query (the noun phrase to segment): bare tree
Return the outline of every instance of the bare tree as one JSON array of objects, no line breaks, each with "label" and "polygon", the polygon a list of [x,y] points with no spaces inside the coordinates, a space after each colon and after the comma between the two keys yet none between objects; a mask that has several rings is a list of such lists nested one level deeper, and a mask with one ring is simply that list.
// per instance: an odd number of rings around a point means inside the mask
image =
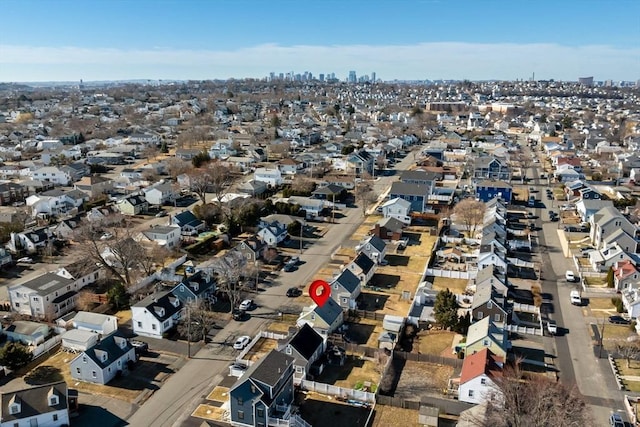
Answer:
[{"label": "bare tree", "polygon": [[127,287],[131,286],[137,278],[136,272],[142,269],[146,274],[149,270],[144,268],[144,261],[150,257],[145,248],[133,239],[134,233],[128,220],[119,215],[114,215],[101,221],[85,225],[76,229],[75,239],[82,247],[83,255],[104,268]]},{"label": "bare tree", "polygon": [[178,331],[180,335],[188,338],[192,342],[196,342],[205,339],[210,330],[215,326],[216,320],[212,312],[208,310],[207,302],[201,300],[201,301],[188,303],[185,307],[178,325]]},{"label": "bare tree", "polygon": [[180,175],[187,173],[192,167],[191,163],[181,159],[177,158],[170,158],[165,161],[166,166],[169,174],[174,180]]},{"label": "bare tree", "polygon": [[475,234],[478,227],[483,223],[485,210],[486,208],[484,203],[473,199],[467,198],[458,203],[453,210],[456,220],[460,222],[468,233],[468,236],[472,238]]},{"label": "bare tree", "polygon": [[190,189],[197,194],[203,204],[206,203],[206,194],[210,193],[214,194],[217,204],[221,206],[221,201],[223,196],[226,192],[233,181],[233,177],[231,168],[218,162],[211,162],[204,167],[191,170],[188,174],[190,182]]},{"label": "bare tree", "polygon": [[582,396],[575,387],[570,389],[558,382],[537,374],[527,375],[517,365],[513,367],[505,367],[501,377],[495,377],[495,389],[490,393],[494,396],[487,396],[487,409],[484,420],[477,420],[478,427],[519,427],[542,426],[571,426],[580,427],[592,425],[590,411]]},{"label": "bare tree", "polygon": [[355,189],[355,197],[356,203],[360,205],[362,212],[363,216],[365,216],[368,209],[377,199],[377,197],[371,185],[367,181],[362,180],[356,184]]},{"label": "bare tree", "polygon": [[640,354],[640,346],[637,341],[633,342],[624,341],[622,342],[616,342],[616,351],[619,355],[625,359],[627,364],[627,368],[631,368],[631,360],[635,360]]},{"label": "bare tree", "polygon": [[240,280],[243,275],[244,271],[247,267],[247,263],[241,252],[237,251],[231,250],[222,257],[216,259],[212,267],[217,276],[218,291],[226,295],[230,303],[230,312],[236,307],[242,296],[244,289]]}]

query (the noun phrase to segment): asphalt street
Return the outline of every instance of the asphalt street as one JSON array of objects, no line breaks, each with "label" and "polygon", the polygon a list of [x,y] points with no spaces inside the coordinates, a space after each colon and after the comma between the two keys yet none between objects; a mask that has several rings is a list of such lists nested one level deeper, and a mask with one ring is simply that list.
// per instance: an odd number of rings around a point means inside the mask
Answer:
[{"label": "asphalt street", "polygon": [[[127,420],[130,425],[164,427],[181,425],[189,416],[209,391],[225,377],[229,365],[235,358],[238,352],[231,348],[236,337],[243,335],[253,336],[270,321],[266,314],[271,314],[279,311],[293,302],[285,296],[286,289],[293,286],[301,286],[311,281],[318,270],[329,261],[332,253],[349,238],[363,220],[362,208],[348,208],[342,212],[345,216],[336,220],[335,224],[328,224],[329,229],[323,237],[307,245],[300,257],[303,262],[298,270],[288,273],[281,272],[263,292],[258,293],[255,297],[258,307],[247,322],[231,322],[216,334],[214,341],[203,348],[178,371],[174,374]],[[373,184],[374,192],[382,199],[391,182],[398,179],[397,175],[377,177]],[[413,163],[413,157],[410,153],[396,165],[396,170],[401,171]]]}]

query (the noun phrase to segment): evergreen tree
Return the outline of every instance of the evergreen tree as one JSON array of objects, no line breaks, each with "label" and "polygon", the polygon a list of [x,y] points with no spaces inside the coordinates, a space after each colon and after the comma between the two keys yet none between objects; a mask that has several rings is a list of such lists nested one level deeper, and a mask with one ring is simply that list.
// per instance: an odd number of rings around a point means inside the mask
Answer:
[{"label": "evergreen tree", "polygon": [[169,152],[169,150],[166,141],[162,141],[160,149],[161,152],[165,154]]},{"label": "evergreen tree", "polygon": [[1,349],[0,350],[0,365],[4,365],[13,371],[27,365],[32,360],[32,355],[28,348],[20,343],[10,342]]},{"label": "evergreen tree", "polygon": [[107,292],[107,296],[109,303],[113,305],[117,310],[120,310],[129,307],[129,296],[123,283],[119,282],[110,288]]},{"label": "evergreen tree", "polygon": [[441,291],[436,295],[436,299],[434,305],[434,316],[438,324],[445,328],[455,328],[458,323],[458,318],[457,311],[459,307],[455,294],[454,294],[448,289]]}]

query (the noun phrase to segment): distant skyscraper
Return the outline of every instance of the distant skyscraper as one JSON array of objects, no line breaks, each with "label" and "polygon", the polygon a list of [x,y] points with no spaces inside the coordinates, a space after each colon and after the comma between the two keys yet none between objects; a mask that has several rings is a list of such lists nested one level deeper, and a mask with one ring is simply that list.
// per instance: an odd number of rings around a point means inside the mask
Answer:
[{"label": "distant skyscraper", "polygon": [[324,82],[325,76],[323,73],[320,73],[319,76],[319,81]]},{"label": "distant skyscraper", "polygon": [[356,71],[349,71],[348,80],[349,83],[355,83],[357,80],[356,75]]},{"label": "distant skyscraper", "polygon": [[376,81],[376,72],[372,72],[371,77],[371,82],[375,83]]},{"label": "distant skyscraper", "polygon": [[592,77],[581,77],[578,79],[578,83],[585,86],[589,87],[593,86],[594,78]]},{"label": "distant skyscraper", "polygon": [[274,81],[275,79],[275,72],[270,72],[270,78],[269,76],[270,81]]}]

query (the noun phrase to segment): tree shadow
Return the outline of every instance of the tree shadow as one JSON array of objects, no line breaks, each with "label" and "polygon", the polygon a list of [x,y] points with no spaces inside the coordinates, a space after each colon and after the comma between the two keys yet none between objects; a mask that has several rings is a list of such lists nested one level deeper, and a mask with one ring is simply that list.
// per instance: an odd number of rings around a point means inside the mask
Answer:
[{"label": "tree shadow", "polygon": [[25,383],[32,385],[41,385],[61,381],[64,379],[60,369],[56,367],[47,365],[42,365],[44,366],[39,366],[27,374],[24,378]]}]

